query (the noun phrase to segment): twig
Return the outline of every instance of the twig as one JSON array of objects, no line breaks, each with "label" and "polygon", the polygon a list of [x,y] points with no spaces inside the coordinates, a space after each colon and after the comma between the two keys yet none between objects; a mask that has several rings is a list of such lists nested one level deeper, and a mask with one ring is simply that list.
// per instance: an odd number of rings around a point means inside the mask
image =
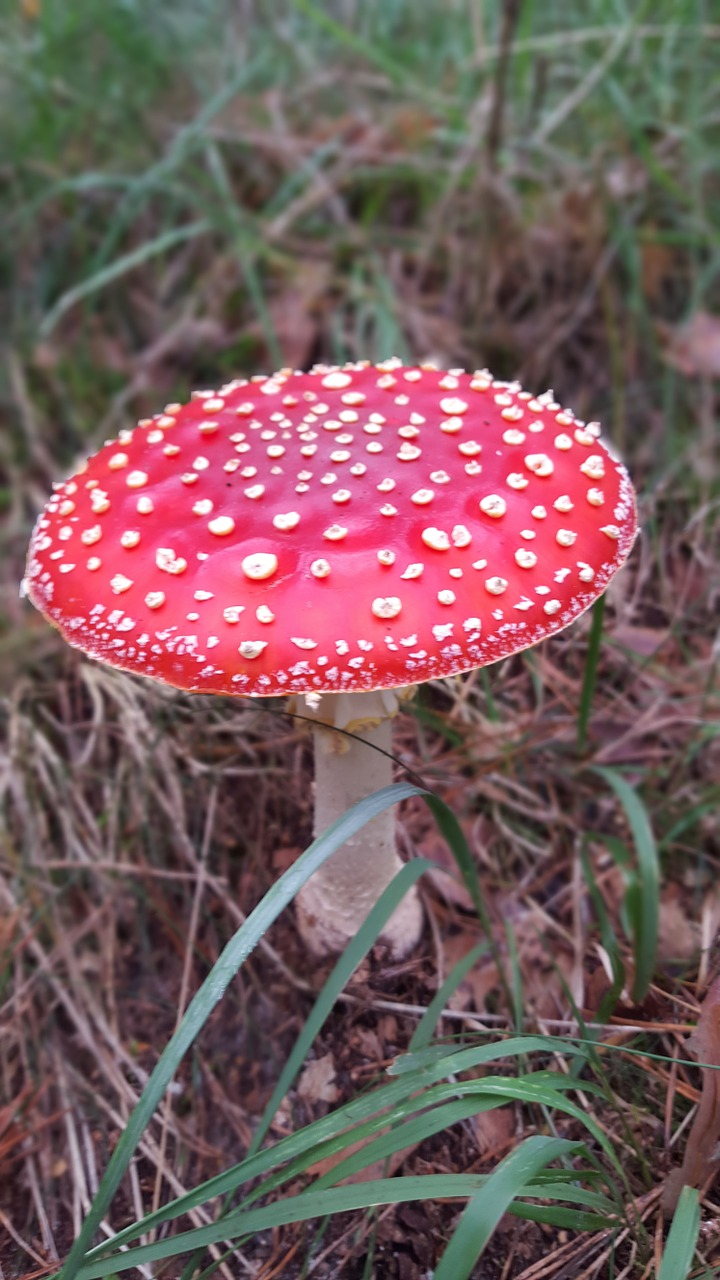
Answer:
[{"label": "twig", "polygon": [[39,1254],[34,1249],[19,1233],[15,1228],[6,1213],[0,1208],[0,1223],[18,1246],[43,1267],[46,1266],[46,1260]]},{"label": "twig", "polygon": [[504,117],[507,95],[507,84],[513,40],[521,12],[522,0],[504,0],[502,15],[498,62],[493,84],[493,94],[486,138],[486,157],[489,168],[493,170],[497,169],[497,158],[502,139]]}]

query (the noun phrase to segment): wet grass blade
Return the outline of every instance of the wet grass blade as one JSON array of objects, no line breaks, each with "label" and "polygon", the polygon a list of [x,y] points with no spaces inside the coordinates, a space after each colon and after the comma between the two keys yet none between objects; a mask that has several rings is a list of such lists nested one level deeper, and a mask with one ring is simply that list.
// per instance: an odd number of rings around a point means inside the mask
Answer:
[{"label": "wet grass blade", "polygon": [[393,1077],[415,1072],[426,1080],[435,1080],[503,1058],[534,1052],[554,1053],[559,1052],[573,1056],[587,1056],[587,1051],[583,1045],[568,1039],[532,1034],[523,1034],[495,1040],[491,1044],[454,1046],[446,1044],[432,1045],[424,1048],[410,1049],[395,1060],[388,1068],[388,1074]]},{"label": "wet grass blade", "polygon": [[[457,1081],[455,1073],[533,1052],[561,1052],[572,1057],[587,1054],[583,1046],[553,1037],[523,1036],[461,1050],[453,1054],[446,1046],[438,1046],[440,1058],[428,1049],[398,1061],[409,1064],[404,1071],[391,1068],[390,1074],[400,1077],[343,1105],[333,1112],[205,1182],[88,1251],[87,1260],[93,1260],[137,1238],[141,1233],[173,1220],[203,1204],[240,1189],[244,1184],[257,1183],[243,1201],[244,1206],[297,1176],[319,1160],[343,1151],[352,1143],[369,1139],[390,1125],[408,1120],[415,1113],[472,1096],[476,1113],[504,1104],[510,1096],[529,1103],[542,1103],[571,1113],[595,1134],[592,1124],[563,1095],[575,1085],[568,1077],[542,1072],[525,1076],[519,1081],[497,1077]],[[600,1093],[591,1081],[583,1081],[584,1092]]]},{"label": "wet grass blade", "polygon": [[466,1207],[439,1264],[434,1273],[434,1280],[467,1280],[495,1230],[500,1219],[521,1192],[524,1185],[552,1160],[578,1150],[581,1144],[562,1139],[534,1136],[527,1139],[498,1165],[481,1190],[476,1193]]},{"label": "wet grass blade", "polygon": [[[496,1216],[495,1222],[519,1195],[542,1196],[543,1186],[527,1185],[527,1179],[553,1159],[582,1149],[581,1143],[552,1138],[531,1137],[487,1178],[480,1175],[433,1175],[380,1179],[361,1184],[306,1191],[268,1205],[234,1213],[219,1223],[186,1232],[177,1237],[134,1249],[122,1255],[83,1265],[75,1272],[76,1280],[101,1280],[125,1270],[230,1239],[239,1240],[280,1226],[358,1209],[440,1198],[465,1198],[476,1195],[489,1202],[488,1213],[492,1214],[503,1196],[502,1207]],[[446,1271],[446,1280],[456,1280],[469,1273]],[[487,1188],[500,1172],[504,1174],[488,1193]],[[524,1160],[514,1158],[523,1154],[529,1145],[530,1151]],[[526,1176],[524,1183],[520,1175],[524,1168]]]}]

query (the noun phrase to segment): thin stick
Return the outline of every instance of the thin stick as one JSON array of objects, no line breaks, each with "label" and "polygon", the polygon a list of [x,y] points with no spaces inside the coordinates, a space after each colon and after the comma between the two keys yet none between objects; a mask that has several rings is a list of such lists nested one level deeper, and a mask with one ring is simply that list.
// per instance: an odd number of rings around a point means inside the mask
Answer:
[{"label": "thin stick", "polygon": [[0,1211],[0,1223],[18,1246],[43,1267],[47,1266],[45,1259],[38,1253],[34,1249],[31,1244],[24,1239],[15,1228],[8,1216],[1,1208]]},{"label": "thin stick", "polygon": [[498,63],[493,86],[493,95],[486,139],[486,154],[488,165],[493,171],[497,168],[497,158],[502,139],[507,90],[507,84],[513,40],[521,12],[522,0],[504,0],[500,38]]}]

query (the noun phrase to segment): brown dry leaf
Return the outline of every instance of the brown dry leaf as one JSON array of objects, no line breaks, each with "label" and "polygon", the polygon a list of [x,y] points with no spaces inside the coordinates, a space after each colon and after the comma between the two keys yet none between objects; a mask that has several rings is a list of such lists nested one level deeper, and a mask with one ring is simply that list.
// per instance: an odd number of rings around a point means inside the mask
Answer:
[{"label": "brown dry leaf", "polygon": [[670,637],[672,633],[666,628],[660,628],[627,624],[619,624],[613,632],[613,642],[642,657],[652,657]]},{"label": "brown dry leaf", "polygon": [[[480,1012],[486,1011],[486,1000],[491,991],[497,987],[499,980],[497,968],[492,960],[484,958],[470,970],[448,1001],[448,1006],[455,1011],[473,1010]],[[478,942],[477,931],[461,930],[446,938],[443,943],[444,963],[445,971],[449,973],[468,953]]]},{"label": "brown dry leaf", "polygon": [[484,1157],[490,1155],[494,1158],[514,1140],[515,1132],[515,1119],[512,1107],[507,1106],[479,1113],[471,1118],[471,1123],[479,1154]]},{"label": "brown dry leaf", "polygon": [[640,270],[642,291],[647,300],[653,302],[659,299],[667,281],[671,279],[678,266],[678,256],[674,247],[665,244],[660,240],[647,240],[640,245]]},{"label": "brown dry leaf", "polygon": [[[400,1151],[394,1152],[386,1159],[377,1160],[341,1181],[336,1185],[345,1185],[354,1183],[371,1181],[383,1177],[392,1177],[400,1168],[410,1153],[415,1150],[419,1143],[414,1143]],[[385,1129],[370,1137],[356,1141],[342,1150],[322,1159],[308,1168],[307,1173],[320,1177],[334,1169],[342,1160],[360,1150],[376,1137],[386,1134],[389,1130]]]},{"label": "brown dry leaf", "polygon": [[399,1041],[398,1021],[394,1014],[389,1013],[383,1015],[378,1019],[377,1026],[377,1030],[378,1036],[383,1047],[383,1055],[387,1057],[391,1056],[398,1051],[400,1040]]},{"label": "brown dry leaf", "polygon": [[661,331],[667,340],[665,355],[666,361],[686,376],[699,376],[713,378],[720,378],[720,318],[705,311],[697,311],[689,320],[677,328],[664,327]]},{"label": "brown dry leaf", "polygon": [[422,856],[442,866],[426,871],[426,876],[440,897],[448,904],[471,913],[475,908],[470,894],[459,878],[456,864],[448,847],[441,837],[430,834],[418,847]]},{"label": "brown dry leaf", "polygon": [[662,962],[669,963],[687,962],[697,955],[700,945],[700,927],[697,921],[690,919],[681,901],[668,890],[660,904],[659,923],[658,957]]},{"label": "brown dry leaf", "polygon": [[[573,953],[569,940],[558,931],[553,930],[540,908],[534,905],[513,912],[512,900],[508,900],[504,914],[511,924],[515,940],[523,984],[524,1004],[541,1018],[556,1018],[564,1015],[568,1006],[568,993],[578,981]],[[512,983],[512,973],[509,965],[506,970],[508,982]]]},{"label": "brown dry leaf", "polygon": [[271,1125],[271,1131],[275,1134],[281,1137],[289,1136],[293,1132],[294,1126],[294,1118],[292,1105],[289,1098],[286,1096],[279,1105]]},{"label": "brown dry leaf", "polygon": [[355,1027],[353,1031],[353,1039],[354,1045],[361,1056],[374,1063],[379,1063],[383,1058],[383,1052],[379,1037],[376,1031],[371,1028]]},{"label": "brown dry leaf", "polygon": [[311,1104],[319,1102],[331,1104],[337,1101],[339,1092],[335,1083],[336,1071],[334,1060],[332,1053],[328,1053],[322,1057],[312,1060],[305,1068],[299,1078],[297,1089],[299,1097],[304,1101]]},{"label": "brown dry leaf", "polygon": [[353,147],[356,152],[360,152],[365,163],[382,163],[390,153],[399,148],[415,150],[431,139],[438,126],[438,119],[420,106],[409,105],[398,107],[385,113],[381,124],[351,111],[340,117],[324,118],[318,115],[307,134],[315,143],[334,142],[342,135],[345,147]]},{"label": "brown dry leaf", "polygon": [[592,184],[588,183],[571,188],[563,193],[560,203],[564,232],[575,242],[595,247],[604,243],[607,236],[607,217],[603,202],[597,199],[597,194]]},{"label": "brown dry leaf", "polygon": [[698,1187],[713,1180],[720,1168],[717,1158],[717,1150],[720,1139],[720,978],[716,980],[710,988],[703,1003],[696,1028],[686,1041],[686,1046],[701,1064],[702,1088],[700,1102],[688,1137],[681,1167],[672,1171],[666,1183],[662,1199],[663,1210],[668,1216],[674,1212],[683,1186]]},{"label": "brown dry leaf", "polygon": [[415,150],[432,139],[439,126],[439,119],[424,108],[416,104],[407,104],[397,108],[393,114],[388,114],[385,120],[386,136],[390,145]]}]

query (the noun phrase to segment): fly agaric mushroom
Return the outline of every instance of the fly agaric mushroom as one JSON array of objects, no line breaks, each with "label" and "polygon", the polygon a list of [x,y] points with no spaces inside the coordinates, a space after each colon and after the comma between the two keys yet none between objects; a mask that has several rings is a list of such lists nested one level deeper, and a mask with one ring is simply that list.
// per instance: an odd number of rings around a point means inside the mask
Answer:
[{"label": "fly agaric mushroom", "polygon": [[[635,497],[626,471],[599,439],[599,424],[581,422],[547,393],[537,397],[482,370],[472,374],[391,360],[241,379],[173,405],[107,444],[57,489],[36,524],[25,578],[30,598],[73,644],[100,661],[191,691],[254,696],[303,695],[316,722],[316,830],[320,831],[359,797],[391,781],[391,717],[397,706],[396,689],[496,662],[566,627],[600,595],[631,550],[636,531]],[[389,810],[328,860],[299,895],[299,924],[313,951],[342,948],[400,867]],[[417,942],[422,922],[418,898],[409,895],[388,923],[386,937],[397,956]],[[328,734],[327,725],[349,729],[355,736]]]}]

